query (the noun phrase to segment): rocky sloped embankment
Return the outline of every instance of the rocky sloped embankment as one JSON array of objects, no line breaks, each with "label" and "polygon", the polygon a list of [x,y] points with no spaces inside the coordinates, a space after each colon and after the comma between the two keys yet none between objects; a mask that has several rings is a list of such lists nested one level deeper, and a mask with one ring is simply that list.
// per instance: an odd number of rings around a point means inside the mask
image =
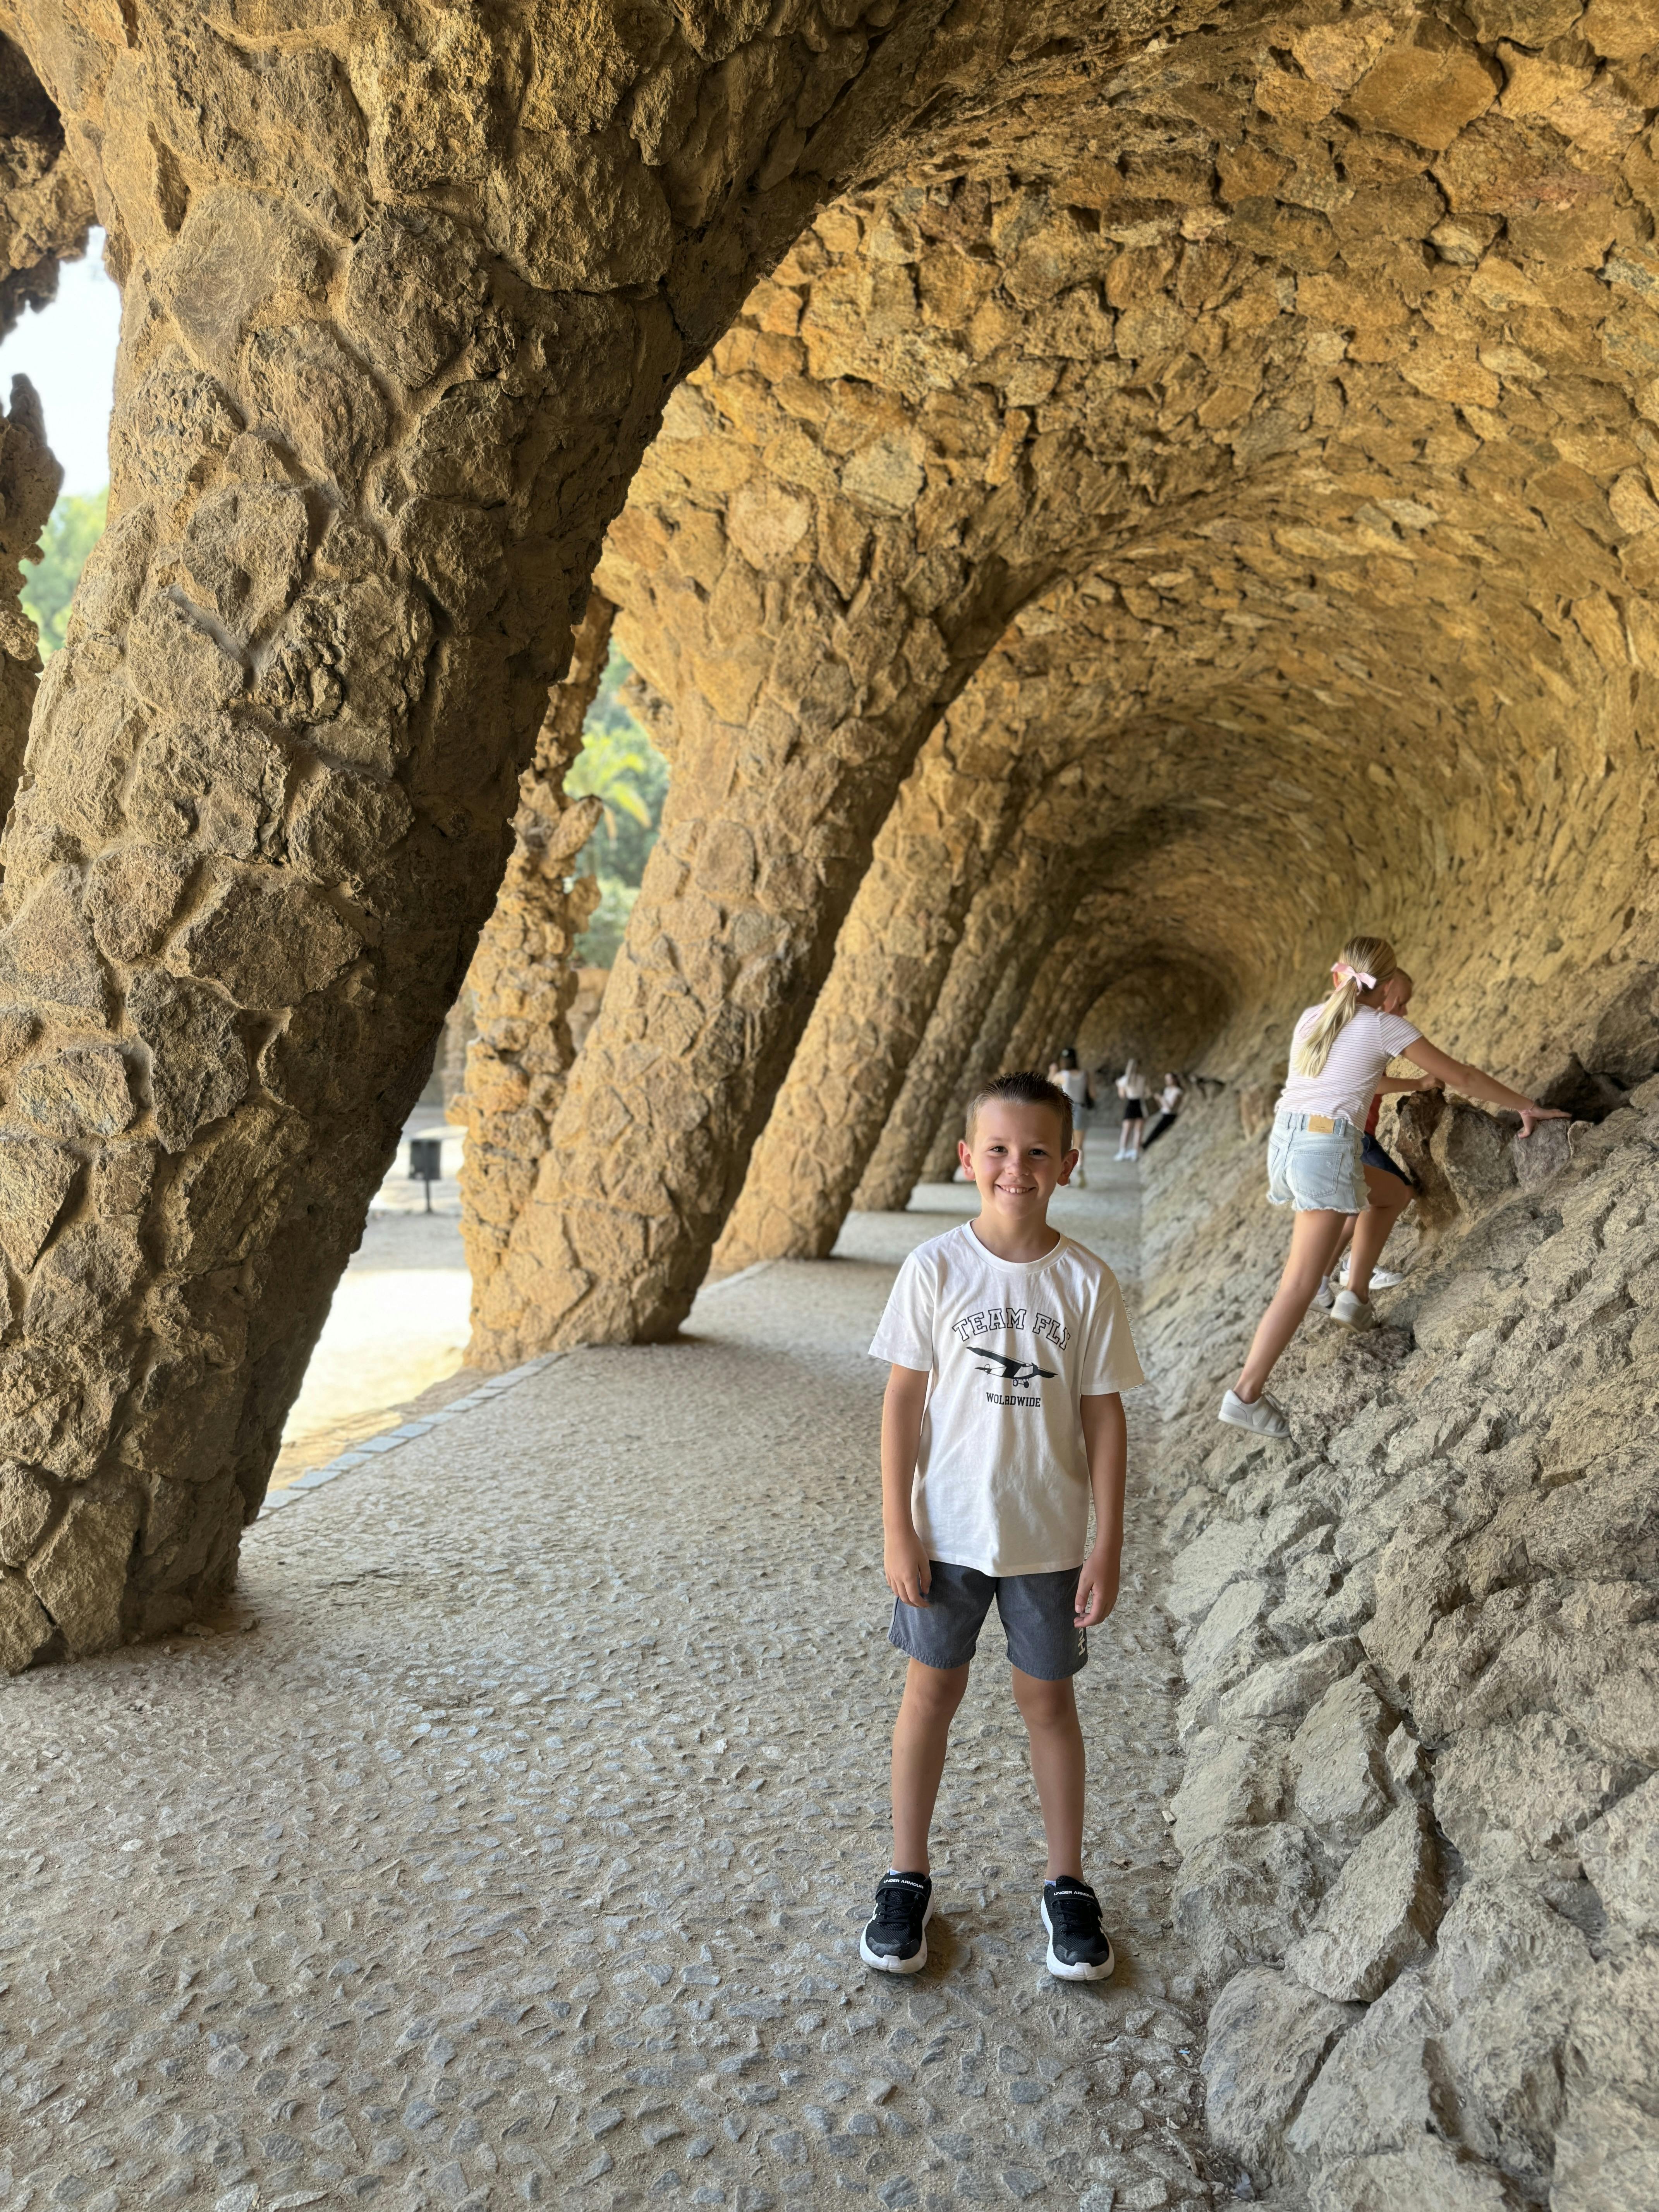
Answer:
[{"label": "rocky sloped embankment", "polygon": [[1170,1811],[1183,1862],[1175,1911],[1201,1959],[1212,2004],[1205,2070],[1212,2134],[1249,2178],[1240,2191],[1316,2212],[1650,2212],[1659,2198],[1659,1464],[1653,1429],[1659,1359],[1659,1078],[1596,1125],[1550,1126],[1524,1148],[1474,1109],[1449,1107],[1422,1148],[1443,1231],[1378,1305],[1387,1326],[1357,1338],[1311,1315],[1274,1383],[1293,1413],[1293,1442],[1264,1446],[1215,1425],[1214,1409],[1281,1261],[1284,1239],[1265,1204],[1261,1140],[1244,1136],[1233,1097],[1200,1110],[1151,1171],[1146,1208],[1147,1334],[1169,1422],[1161,1464],[1173,1554],[1167,1596],[1183,1656],[1185,1780]]}]

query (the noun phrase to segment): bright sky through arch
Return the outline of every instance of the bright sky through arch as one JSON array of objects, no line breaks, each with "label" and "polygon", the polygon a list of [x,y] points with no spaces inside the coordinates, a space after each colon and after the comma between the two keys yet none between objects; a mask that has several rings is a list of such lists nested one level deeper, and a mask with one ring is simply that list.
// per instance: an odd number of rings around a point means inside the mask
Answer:
[{"label": "bright sky through arch", "polygon": [[26,309],[16,326],[0,345],[0,395],[9,404],[11,377],[21,373],[29,377],[41,398],[49,445],[64,470],[63,492],[67,495],[94,495],[109,482],[108,433],[120,313],[119,291],[102,268],[103,231],[93,229],[85,257],[62,265],[57,297],[42,310]]}]

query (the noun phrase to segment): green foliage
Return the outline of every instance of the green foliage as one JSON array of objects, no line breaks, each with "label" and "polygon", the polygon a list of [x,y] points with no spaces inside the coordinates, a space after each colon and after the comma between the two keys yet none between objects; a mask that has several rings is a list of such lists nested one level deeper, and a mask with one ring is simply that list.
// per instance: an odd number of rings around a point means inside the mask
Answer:
[{"label": "green foliage", "polygon": [[620,945],[651,848],[655,842],[668,785],[669,767],[617,695],[633,671],[614,642],[599,688],[585,722],[583,747],[566,781],[568,794],[598,796],[604,809],[600,823],[574,865],[576,872],[598,876],[602,900],[577,944],[578,958],[585,964],[610,966]]},{"label": "green foliage", "polygon": [[624,938],[629,916],[639,891],[637,886],[622,882],[613,876],[599,875],[601,899],[577,941],[577,957],[581,965],[607,968],[612,965]]},{"label": "green foliage", "polygon": [[86,559],[103,532],[106,520],[107,489],[94,495],[64,495],[57,501],[42,535],[43,557],[40,562],[25,566],[21,604],[24,611],[38,626],[42,658],[46,659],[62,646],[68,608]]}]

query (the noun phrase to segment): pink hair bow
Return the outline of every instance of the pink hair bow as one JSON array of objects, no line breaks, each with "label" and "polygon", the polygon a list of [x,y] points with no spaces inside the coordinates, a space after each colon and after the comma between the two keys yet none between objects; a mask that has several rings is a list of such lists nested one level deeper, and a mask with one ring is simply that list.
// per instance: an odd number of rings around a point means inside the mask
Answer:
[{"label": "pink hair bow", "polygon": [[1364,988],[1376,988],[1376,978],[1365,971],[1353,968],[1346,962],[1340,961],[1334,965],[1332,971],[1334,984],[1339,988],[1353,980]]}]

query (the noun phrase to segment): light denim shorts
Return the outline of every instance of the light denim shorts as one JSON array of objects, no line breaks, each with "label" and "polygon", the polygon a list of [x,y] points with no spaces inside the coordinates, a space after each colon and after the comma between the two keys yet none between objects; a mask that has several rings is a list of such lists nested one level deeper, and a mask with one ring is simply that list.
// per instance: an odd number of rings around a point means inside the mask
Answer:
[{"label": "light denim shorts", "polygon": [[1281,1113],[1275,1116],[1268,1146],[1269,1200],[1275,1205],[1291,1205],[1297,1211],[1331,1211],[1350,1214],[1364,1210],[1367,1201],[1362,1164],[1362,1132],[1340,1118],[1329,1133],[1309,1128],[1307,1115]]}]

